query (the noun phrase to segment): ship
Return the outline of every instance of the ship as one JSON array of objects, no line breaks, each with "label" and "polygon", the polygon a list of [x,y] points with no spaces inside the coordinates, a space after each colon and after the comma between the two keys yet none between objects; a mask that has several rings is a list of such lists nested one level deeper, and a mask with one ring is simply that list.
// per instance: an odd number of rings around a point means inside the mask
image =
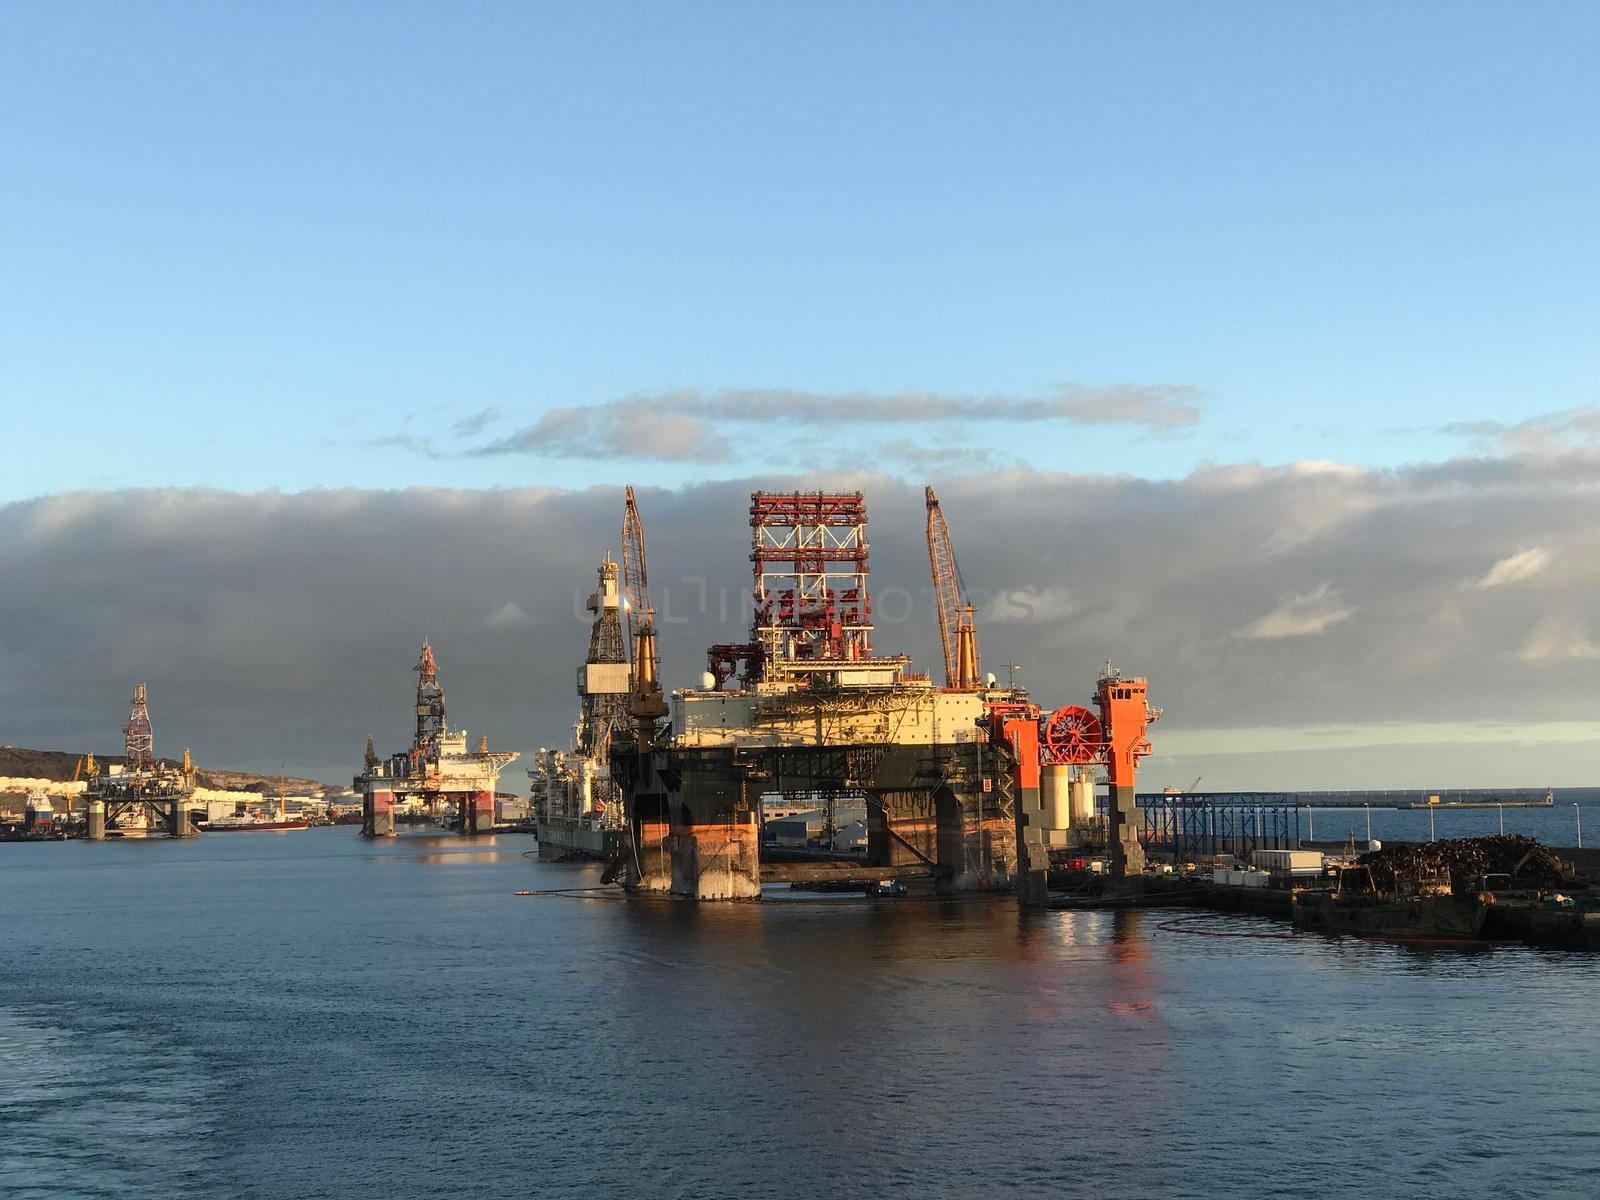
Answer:
[{"label": "ship", "polygon": [[235,812],[206,821],[200,828],[206,832],[299,830],[309,828],[310,822],[304,818],[290,818],[286,811],[286,778],[281,771],[274,812],[248,809],[242,802],[236,806]]},{"label": "ship", "polygon": [[612,777],[609,754],[613,735],[630,732],[630,673],[622,628],[622,602],[618,581],[618,567],[608,553],[598,567],[598,586],[586,605],[593,616],[587,657],[577,670],[578,716],[573,725],[571,742],[566,749],[539,748],[530,771],[530,794],[540,858],[547,861],[609,861],[619,853],[624,827],[624,813],[619,787]]}]

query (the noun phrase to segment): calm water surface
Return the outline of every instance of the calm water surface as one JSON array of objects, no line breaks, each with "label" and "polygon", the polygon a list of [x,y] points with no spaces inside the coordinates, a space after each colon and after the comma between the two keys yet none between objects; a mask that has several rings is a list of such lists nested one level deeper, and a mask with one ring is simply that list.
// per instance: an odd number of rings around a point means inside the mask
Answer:
[{"label": "calm water surface", "polygon": [[1284,926],[1207,915],[1070,913],[1020,917],[1010,903],[828,900],[721,906],[513,895],[593,881],[594,871],[531,862],[526,837],[469,841],[413,835],[369,845],[344,828],[169,842],[0,846],[0,1193],[8,1197],[994,1196],[1592,1196],[1600,1192],[1600,1045],[1593,1027],[1600,957],[1510,948],[1464,952],[1301,937],[1214,937],[1210,933],[1282,934]]}]

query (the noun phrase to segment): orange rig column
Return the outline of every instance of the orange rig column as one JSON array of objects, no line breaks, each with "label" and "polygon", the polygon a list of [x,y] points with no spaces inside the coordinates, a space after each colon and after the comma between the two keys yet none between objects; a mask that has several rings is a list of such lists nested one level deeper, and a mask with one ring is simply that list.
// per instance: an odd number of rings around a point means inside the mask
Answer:
[{"label": "orange rig column", "polygon": [[1111,879],[1118,880],[1143,873],[1146,859],[1139,838],[1141,815],[1135,800],[1135,776],[1138,759],[1151,752],[1146,736],[1148,722],[1156,715],[1147,705],[1147,682],[1145,678],[1123,678],[1109,666],[1099,681],[1096,699],[1105,733],[1108,792],[1108,835]]},{"label": "orange rig column", "polygon": [[1025,908],[1043,906],[1047,901],[1048,853],[1037,832],[1042,824],[1040,710],[1032,704],[995,705],[991,715],[997,745],[1006,747],[1011,755],[1013,816],[1015,825],[1017,888],[1019,903]]}]

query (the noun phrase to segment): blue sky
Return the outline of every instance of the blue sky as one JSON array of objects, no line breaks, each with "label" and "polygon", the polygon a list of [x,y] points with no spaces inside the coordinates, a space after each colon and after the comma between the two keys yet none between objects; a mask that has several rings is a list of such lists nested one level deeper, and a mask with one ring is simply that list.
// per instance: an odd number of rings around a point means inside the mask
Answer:
[{"label": "blue sky", "polygon": [[[1181,476],[1203,461],[1332,459],[1375,466],[1441,458],[1469,447],[1449,422],[1519,419],[1591,405],[1600,375],[1596,267],[1600,265],[1600,11],[1591,5],[914,5],[10,5],[0,12],[0,386],[6,425],[29,449],[0,480],[0,499],[131,484],[284,487],[685,481],[793,466],[857,465],[878,444],[917,442],[904,473],[964,463]],[[1048,398],[1064,383],[1091,397],[1104,387],[1177,388],[1197,399],[1198,419],[1174,424],[950,421],[929,428],[828,418],[694,426],[732,449],[719,464],[683,453],[616,466],[617,451],[471,455],[558,410],[686,390],[685,421],[703,393]]]}]

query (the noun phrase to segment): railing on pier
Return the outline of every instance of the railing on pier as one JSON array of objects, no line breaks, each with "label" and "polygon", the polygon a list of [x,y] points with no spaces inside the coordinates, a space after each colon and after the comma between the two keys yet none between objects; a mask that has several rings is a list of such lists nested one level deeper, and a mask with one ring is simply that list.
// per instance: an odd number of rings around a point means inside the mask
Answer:
[{"label": "railing on pier", "polygon": [[1145,849],[1170,855],[1179,861],[1225,853],[1238,855],[1254,849],[1298,849],[1300,840],[1300,806],[1295,793],[1239,792],[1231,793],[1145,793],[1136,798],[1143,815]]}]

